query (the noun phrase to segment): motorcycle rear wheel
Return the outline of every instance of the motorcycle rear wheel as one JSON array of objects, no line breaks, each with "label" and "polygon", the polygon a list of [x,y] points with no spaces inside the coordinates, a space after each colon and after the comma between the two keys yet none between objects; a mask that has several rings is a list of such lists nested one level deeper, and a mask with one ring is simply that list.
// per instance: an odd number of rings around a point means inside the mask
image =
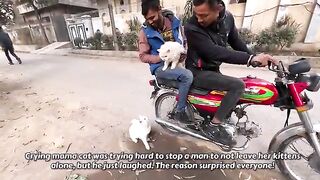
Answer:
[{"label": "motorcycle rear wheel", "polygon": [[[168,121],[169,120],[173,121],[172,118],[172,116],[175,110],[177,102],[176,99],[177,93],[175,92],[166,92],[158,97],[155,103],[155,110],[156,118],[157,118]],[[191,121],[195,121],[193,109],[189,103],[187,103],[187,107],[186,111],[188,116]],[[160,125],[164,128],[169,130],[171,132],[180,134],[179,133],[179,132],[166,126],[162,125]]]}]

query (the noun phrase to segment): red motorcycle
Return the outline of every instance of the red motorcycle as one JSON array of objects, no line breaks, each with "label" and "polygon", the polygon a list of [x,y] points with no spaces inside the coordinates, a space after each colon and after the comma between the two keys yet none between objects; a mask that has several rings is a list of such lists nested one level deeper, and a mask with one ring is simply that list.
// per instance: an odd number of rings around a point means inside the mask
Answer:
[{"label": "red motorcycle", "polygon": [[[287,119],[285,127],[278,132],[273,138],[269,145],[269,153],[276,153],[280,152],[285,153],[298,154],[302,158],[296,161],[283,159],[275,160],[277,165],[282,173],[291,179],[306,179],[312,177],[320,177],[320,124],[313,124],[307,112],[313,108],[313,103],[303,91],[305,90],[315,92],[319,90],[320,86],[320,76],[317,74],[308,73],[311,69],[310,65],[306,59],[299,59],[292,64],[286,69],[281,61],[278,66],[269,64],[269,70],[275,72],[277,76],[274,84],[259,78],[250,76],[242,78],[246,85],[245,92],[242,96],[238,104],[229,115],[227,123],[230,125],[226,130],[231,134],[238,138],[245,137],[243,143],[234,147],[230,147],[207,139],[202,133],[200,129],[204,123],[208,123],[212,118],[219,107],[224,96],[225,92],[213,90],[200,89],[196,87],[192,87],[189,92],[188,98],[187,113],[193,123],[185,124],[173,120],[173,113],[175,110],[178,98],[178,82],[162,79],[154,79],[149,82],[154,88],[151,98],[155,99],[155,104],[156,122],[166,129],[176,133],[184,133],[203,140],[209,141],[217,145],[224,151],[241,151],[246,149],[250,140],[257,137],[261,134],[261,130],[258,124],[249,120],[245,110],[248,106],[255,105],[272,105],[283,110],[288,110]],[[290,113],[294,108],[297,111],[301,122],[288,125],[288,121]],[[306,163],[299,164],[301,159]],[[307,163],[308,171],[304,169]],[[299,171],[293,169],[298,167]],[[314,173],[310,177],[310,172]],[[290,162],[293,164],[291,168]]]}]

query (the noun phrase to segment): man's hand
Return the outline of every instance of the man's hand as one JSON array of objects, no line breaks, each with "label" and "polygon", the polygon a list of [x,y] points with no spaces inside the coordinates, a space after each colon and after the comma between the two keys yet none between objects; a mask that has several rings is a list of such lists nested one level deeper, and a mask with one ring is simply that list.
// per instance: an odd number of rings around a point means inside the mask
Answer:
[{"label": "man's hand", "polygon": [[181,53],[180,57],[179,62],[182,63],[186,60],[187,56],[187,54],[185,53]]},{"label": "man's hand", "polygon": [[250,63],[251,65],[255,63],[258,63],[259,65],[259,67],[263,67],[268,66],[268,62],[270,62],[274,65],[278,65],[279,64],[278,60],[274,59],[271,55],[265,54],[262,53],[262,54],[257,55],[253,57]]}]

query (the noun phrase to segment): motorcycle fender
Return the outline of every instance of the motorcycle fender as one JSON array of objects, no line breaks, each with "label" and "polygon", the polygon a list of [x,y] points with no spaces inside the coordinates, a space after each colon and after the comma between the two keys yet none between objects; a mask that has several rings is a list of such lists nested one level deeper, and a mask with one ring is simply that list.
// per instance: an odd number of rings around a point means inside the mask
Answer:
[{"label": "motorcycle fender", "polygon": [[[284,141],[289,138],[297,135],[304,136],[306,135],[306,131],[301,121],[300,123],[295,123],[291,125],[290,125],[285,128],[281,130],[275,135],[274,136],[270,143],[268,151],[270,153],[276,152],[279,148],[279,147],[282,143]],[[317,124],[313,125],[314,129],[317,133],[320,133],[320,124]]]},{"label": "motorcycle fender", "polygon": [[177,90],[169,89],[159,89],[161,90],[157,91],[156,95],[155,93],[153,99],[153,105],[159,97],[163,94],[170,92],[173,92],[178,93],[178,91]]},{"label": "motorcycle fender", "polygon": [[178,91],[177,90],[169,89],[163,89],[159,90],[155,97],[155,99],[159,98],[162,94],[170,92],[173,92],[178,93]]}]

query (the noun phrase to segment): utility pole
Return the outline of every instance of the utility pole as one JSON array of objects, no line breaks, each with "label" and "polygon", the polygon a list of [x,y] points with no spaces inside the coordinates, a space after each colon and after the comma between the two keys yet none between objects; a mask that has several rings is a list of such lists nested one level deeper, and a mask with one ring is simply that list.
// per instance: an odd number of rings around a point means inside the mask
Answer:
[{"label": "utility pole", "polygon": [[116,31],[114,16],[113,12],[113,8],[110,2],[108,0],[108,7],[111,23],[113,38],[113,40],[115,44],[115,50],[118,51],[119,51],[118,41]]}]

